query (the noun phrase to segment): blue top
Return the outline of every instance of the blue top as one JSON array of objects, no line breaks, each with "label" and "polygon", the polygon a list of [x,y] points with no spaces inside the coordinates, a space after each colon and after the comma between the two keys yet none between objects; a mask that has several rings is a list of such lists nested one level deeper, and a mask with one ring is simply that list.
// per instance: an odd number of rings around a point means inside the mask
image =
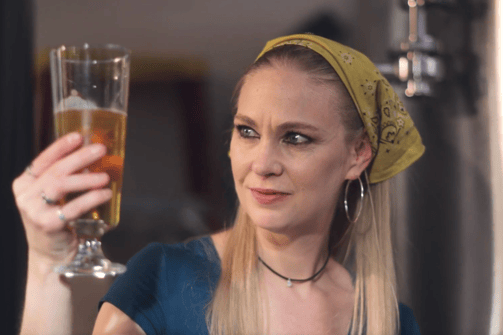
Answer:
[{"label": "blue top", "polygon": [[[157,243],[151,243],[128,261],[126,273],[118,277],[100,303],[109,302],[121,310],[133,320],[148,334],[163,334],[208,335],[205,319],[205,309],[211,298],[211,293],[216,286],[221,272],[221,266],[219,257],[210,237],[203,237],[189,242],[172,245]],[[399,307],[401,327],[401,335],[419,335],[419,329],[412,312],[412,310],[401,303]]]}]

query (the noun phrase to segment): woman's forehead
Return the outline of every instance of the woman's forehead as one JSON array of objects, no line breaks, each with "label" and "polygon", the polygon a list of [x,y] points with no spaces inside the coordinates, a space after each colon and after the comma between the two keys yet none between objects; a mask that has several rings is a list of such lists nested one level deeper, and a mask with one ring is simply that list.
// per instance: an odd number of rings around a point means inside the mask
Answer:
[{"label": "woman's forehead", "polygon": [[261,68],[248,75],[243,84],[237,103],[237,110],[239,114],[247,116],[251,118],[268,116],[278,119],[293,119],[318,121],[324,123],[339,122],[338,107],[344,106],[340,102],[335,87],[326,84],[322,85],[311,80],[308,74],[296,68],[280,66]]}]

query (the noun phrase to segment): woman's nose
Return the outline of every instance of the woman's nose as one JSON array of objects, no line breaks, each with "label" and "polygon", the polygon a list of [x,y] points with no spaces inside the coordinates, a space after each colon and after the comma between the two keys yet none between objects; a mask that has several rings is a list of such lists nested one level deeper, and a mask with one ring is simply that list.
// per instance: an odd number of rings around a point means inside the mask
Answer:
[{"label": "woman's nose", "polygon": [[283,170],[283,166],[280,160],[280,154],[279,149],[274,144],[269,141],[263,140],[255,147],[253,155],[254,155],[252,163],[252,171],[258,175],[266,177],[275,175],[278,176],[282,174]]}]

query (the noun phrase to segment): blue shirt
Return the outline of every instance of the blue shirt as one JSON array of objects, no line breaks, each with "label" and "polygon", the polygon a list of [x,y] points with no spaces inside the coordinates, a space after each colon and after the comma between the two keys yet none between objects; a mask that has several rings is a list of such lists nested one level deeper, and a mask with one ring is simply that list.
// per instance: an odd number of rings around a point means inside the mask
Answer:
[{"label": "blue shirt", "polygon": [[[133,320],[148,334],[208,335],[205,319],[205,311],[220,276],[221,266],[219,257],[210,237],[203,237],[189,242],[172,245],[157,243],[150,244],[129,260],[126,273],[118,277],[100,303],[109,302],[121,310]],[[401,335],[419,335],[419,329],[412,312],[410,308],[400,303],[400,311]]]}]

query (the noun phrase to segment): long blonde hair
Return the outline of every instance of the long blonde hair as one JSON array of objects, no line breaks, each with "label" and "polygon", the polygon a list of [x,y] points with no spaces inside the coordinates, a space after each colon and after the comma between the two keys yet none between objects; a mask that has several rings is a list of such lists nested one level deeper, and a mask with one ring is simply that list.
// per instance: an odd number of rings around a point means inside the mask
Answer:
[{"label": "long blonde hair", "polygon": [[[351,335],[366,335],[395,334],[399,330],[395,272],[391,238],[389,181],[368,185],[367,178],[362,179],[367,191],[362,205],[362,213],[357,222],[350,224],[341,205],[341,195],[331,227],[330,237],[333,248],[332,257],[346,267],[353,276],[354,288],[354,306],[351,324]],[[222,267],[220,279],[207,310],[207,323],[210,335],[249,334],[265,334],[264,321],[267,316],[261,297],[255,228],[246,213],[238,207],[233,227],[230,231],[221,261]],[[363,133],[363,125],[353,103],[340,79],[328,62],[315,52],[300,46],[286,45],[274,49],[265,54],[251,66],[236,86],[233,99],[234,115],[237,108],[237,100],[246,75],[264,66],[273,66],[274,62],[285,62],[307,72],[316,82],[335,86],[336,90],[346,93],[346,100],[340,113],[342,122],[348,135],[346,141],[350,141]],[[360,205],[360,199],[349,198],[350,207],[355,208]]]}]

